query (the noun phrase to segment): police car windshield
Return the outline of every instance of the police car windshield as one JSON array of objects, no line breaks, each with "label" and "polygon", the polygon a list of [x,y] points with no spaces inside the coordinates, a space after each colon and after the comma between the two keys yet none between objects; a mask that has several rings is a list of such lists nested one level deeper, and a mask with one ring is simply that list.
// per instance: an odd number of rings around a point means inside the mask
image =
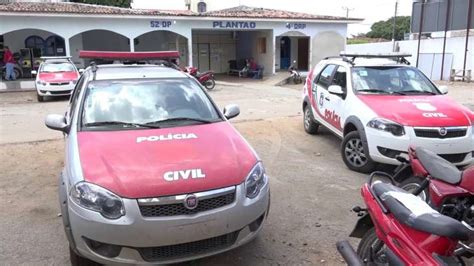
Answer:
[{"label": "police car windshield", "polygon": [[154,125],[162,127],[180,126],[184,124],[201,124],[205,122],[214,122],[222,120],[214,106],[199,86],[193,81],[189,79],[154,79],[152,80],[139,80],[93,81],[89,83],[84,101],[82,116],[82,125],[86,127],[96,127],[121,128],[128,127],[127,123],[131,125]]},{"label": "police car windshield", "polygon": [[420,71],[415,68],[407,67],[354,67],[352,70],[352,76],[353,86],[356,91],[360,93],[392,94],[401,95],[408,95],[427,94],[431,95],[440,94],[434,85]]},{"label": "police car windshield", "polygon": [[41,69],[41,72],[70,72],[75,71],[74,67],[71,63],[63,62],[56,62],[54,63],[44,63]]}]

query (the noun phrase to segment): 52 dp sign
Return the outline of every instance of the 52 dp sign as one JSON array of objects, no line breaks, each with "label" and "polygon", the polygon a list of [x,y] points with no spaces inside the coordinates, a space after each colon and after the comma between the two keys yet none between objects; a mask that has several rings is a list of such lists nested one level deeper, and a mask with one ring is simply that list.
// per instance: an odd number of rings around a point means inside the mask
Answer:
[{"label": "52 dp sign", "polygon": [[167,20],[157,21],[159,20],[154,20],[150,21],[150,26],[153,28],[169,28],[172,24],[172,22]]}]

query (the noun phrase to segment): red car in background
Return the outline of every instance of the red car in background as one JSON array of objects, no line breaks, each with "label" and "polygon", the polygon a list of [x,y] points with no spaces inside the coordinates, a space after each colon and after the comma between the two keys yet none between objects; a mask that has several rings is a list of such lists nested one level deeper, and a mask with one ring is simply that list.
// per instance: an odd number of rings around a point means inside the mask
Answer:
[{"label": "red car in background", "polygon": [[37,71],[32,71],[32,75],[36,75],[35,85],[37,92],[37,98],[39,102],[44,102],[45,97],[64,96],[70,95],[73,90],[82,70],[78,70],[69,57],[42,57],[43,61],[40,65]]}]

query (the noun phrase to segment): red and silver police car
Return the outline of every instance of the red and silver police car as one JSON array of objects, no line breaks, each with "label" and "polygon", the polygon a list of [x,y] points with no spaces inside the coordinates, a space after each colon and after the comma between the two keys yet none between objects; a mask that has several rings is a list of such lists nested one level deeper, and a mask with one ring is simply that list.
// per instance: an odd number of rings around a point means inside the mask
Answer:
[{"label": "red and silver police car", "polygon": [[[133,64],[89,66],[77,82],[65,115],[48,115],[45,122],[47,127],[64,132],[66,136],[65,165],[60,177],[59,195],[64,226],[69,243],[72,263],[77,265],[89,260],[106,264],[163,264],[191,260],[223,252],[244,244],[255,238],[261,229],[269,209],[270,199],[269,181],[262,163],[253,149],[228,121],[240,113],[238,106],[229,105],[221,112],[202,86],[194,78],[183,72],[162,66]],[[159,59],[163,53],[156,52],[132,53],[96,52],[98,57],[133,60],[147,58]]]},{"label": "red and silver police car", "polygon": [[367,55],[347,54],[340,57],[323,59],[308,75],[303,93],[304,129],[311,134],[317,134],[320,124],[342,138],[341,153],[343,160],[350,169],[362,172],[369,172],[373,170],[376,162],[390,164],[398,164],[396,156],[406,156],[410,145],[424,147],[457,165],[467,165],[474,161],[474,136],[473,131],[474,113],[466,107],[456,103],[446,95],[448,89],[444,86],[438,87],[419,70],[409,65],[405,57],[410,56],[399,54],[377,55]]},{"label": "red and silver police car", "polygon": [[78,70],[69,57],[42,57],[42,62],[37,70],[32,71],[32,74],[36,76],[35,84],[37,92],[37,98],[39,102],[44,102],[45,97],[64,96],[70,95],[73,90],[82,70]]}]

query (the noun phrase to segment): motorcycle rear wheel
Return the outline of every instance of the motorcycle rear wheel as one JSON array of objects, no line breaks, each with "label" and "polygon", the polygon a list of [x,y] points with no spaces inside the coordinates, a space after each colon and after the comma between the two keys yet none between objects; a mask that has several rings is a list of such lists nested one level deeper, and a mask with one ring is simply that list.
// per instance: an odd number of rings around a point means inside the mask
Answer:
[{"label": "motorcycle rear wheel", "polygon": [[357,249],[357,253],[365,265],[388,265],[387,259],[385,253],[385,244],[377,237],[374,226],[364,234],[360,242]]},{"label": "motorcycle rear wheel", "polygon": [[[423,181],[423,179],[415,176],[410,176],[410,177],[402,181],[398,186],[408,192],[412,193],[417,189],[418,189]],[[429,190],[430,189],[426,188],[417,196],[426,202],[429,202]]]},{"label": "motorcycle rear wheel", "polygon": [[206,89],[209,90],[210,90],[214,89],[215,85],[215,81],[214,79],[210,79],[208,80],[203,84]]}]

